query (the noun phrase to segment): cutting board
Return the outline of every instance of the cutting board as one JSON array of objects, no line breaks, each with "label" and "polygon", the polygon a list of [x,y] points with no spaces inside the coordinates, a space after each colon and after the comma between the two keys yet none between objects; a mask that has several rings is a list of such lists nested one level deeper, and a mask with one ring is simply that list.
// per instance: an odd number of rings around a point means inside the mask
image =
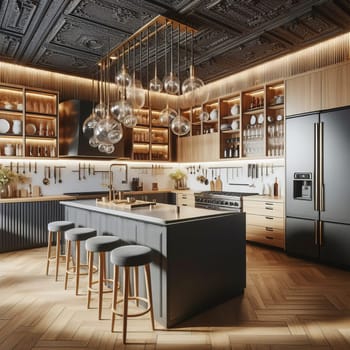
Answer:
[{"label": "cutting board", "polygon": [[215,183],[215,191],[222,191],[223,183],[222,185],[222,180],[220,179],[220,175],[218,175],[216,180]]},{"label": "cutting board", "polygon": [[139,200],[134,201],[136,202],[130,203],[129,203],[125,200],[117,200],[110,202],[104,202],[99,200],[95,200],[97,204],[103,206],[110,207],[112,206],[116,208],[127,209],[131,209],[139,207],[143,207],[152,205],[156,205],[156,202],[145,201]]}]

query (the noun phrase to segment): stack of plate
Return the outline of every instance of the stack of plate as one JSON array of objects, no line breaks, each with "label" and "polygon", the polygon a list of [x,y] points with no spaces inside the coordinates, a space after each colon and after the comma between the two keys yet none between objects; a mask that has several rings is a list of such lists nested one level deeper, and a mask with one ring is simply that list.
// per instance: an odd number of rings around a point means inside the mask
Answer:
[{"label": "stack of plate", "polygon": [[9,122],[5,119],[0,119],[0,133],[3,133],[4,134],[8,132],[10,128],[10,126]]}]

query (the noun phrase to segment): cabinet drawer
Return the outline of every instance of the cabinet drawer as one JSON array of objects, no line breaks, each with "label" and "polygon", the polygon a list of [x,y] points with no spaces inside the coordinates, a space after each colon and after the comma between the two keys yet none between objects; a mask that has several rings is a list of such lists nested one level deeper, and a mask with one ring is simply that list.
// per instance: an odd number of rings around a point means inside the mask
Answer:
[{"label": "cabinet drawer", "polygon": [[270,228],[284,230],[285,225],[284,224],[284,218],[280,217],[271,216],[267,216],[257,215],[247,214],[246,217],[246,221],[247,225],[255,225],[267,228]]},{"label": "cabinet drawer", "polygon": [[195,200],[194,195],[184,194],[178,194],[176,204],[180,206],[189,206],[194,207],[195,205]]},{"label": "cabinet drawer", "polygon": [[285,244],[284,240],[276,239],[272,237],[267,238],[263,236],[259,235],[250,234],[248,235],[247,233],[247,241],[249,241],[267,245],[284,249],[285,248]]},{"label": "cabinet drawer", "polygon": [[261,202],[255,201],[245,201],[244,204],[244,211],[247,213],[266,216],[276,216],[283,217],[284,215],[284,204],[282,203],[278,203],[271,201],[265,201]]},{"label": "cabinet drawer", "polygon": [[252,241],[269,245],[277,247],[284,248],[285,237],[284,232],[283,230],[274,229],[272,230],[266,230],[265,228],[257,226],[251,225],[247,225],[246,228],[246,238],[248,241]]}]

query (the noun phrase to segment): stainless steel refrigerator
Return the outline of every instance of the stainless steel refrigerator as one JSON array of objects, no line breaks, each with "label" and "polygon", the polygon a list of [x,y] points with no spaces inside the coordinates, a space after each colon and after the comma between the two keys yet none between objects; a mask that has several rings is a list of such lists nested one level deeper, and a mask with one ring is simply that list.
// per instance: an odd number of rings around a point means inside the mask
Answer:
[{"label": "stainless steel refrigerator", "polygon": [[286,253],[308,258],[319,259],[323,262],[350,267],[350,108],[329,111],[287,118],[286,123]]}]

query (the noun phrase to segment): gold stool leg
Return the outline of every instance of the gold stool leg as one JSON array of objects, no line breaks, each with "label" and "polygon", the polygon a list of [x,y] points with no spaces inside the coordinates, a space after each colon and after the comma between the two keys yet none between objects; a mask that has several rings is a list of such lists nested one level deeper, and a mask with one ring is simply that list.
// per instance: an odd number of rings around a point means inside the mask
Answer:
[{"label": "gold stool leg", "polygon": [[48,243],[47,258],[46,271],[46,275],[48,275],[49,267],[51,256],[52,239],[52,235],[53,235],[51,231],[49,231],[48,236]]},{"label": "gold stool leg", "polygon": [[138,266],[134,266],[133,269],[134,288],[134,292],[133,296],[135,297],[136,305],[137,306],[139,306],[139,299],[137,298],[139,295],[139,287],[138,270]]},{"label": "gold stool leg", "polygon": [[128,307],[129,284],[130,278],[130,268],[127,266],[125,266],[124,269],[124,298],[123,321],[123,344],[127,343],[126,342],[127,327]]},{"label": "gold stool leg", "polygon": [[88,291],[87,306],[88,310],[90,308],[91,298],[92,279],[93,275],[93,256],[94,256],[93,252],[89,251],[88,254]]},{"label": "gold stool leg", "polygon": [[68,279],[69,270],[70,266],[71,246],[71,240],[67,240],[66,243],[67,243],[66,256],[66,264],[65,281],[65,287],[64,285],[65,290],[67,289]]},{"label": "gold stool leg", "polygon": [[117,303],[118,286],[119,272],[119,267],[116,265],[114,265],[114,269],[113,286],[113,290],[112,309],[112,317],[111,330],[113,333],[114,329],[115,322]]},{"label": "gold stool leg", "polygon": [[75,272],[76,276],[76,295],[78,295],[79,288],[80,272],[80,242],[79,240],[75,242],[76,248],[76,268]]},{"label": "gold stool leg", "polygon": [[101,320],[102,312],[103,291],[103,290],[105,270],[105,256],[104,252],[100,252],[99,255],[99,282],[98,301],[98,319]]},{"label": "gold stool leg", "polygon": [[147,297],[149,301],[150,313],[152,326],[152,330],[156,329],[155,328],[154,323],[153,303],[152,291],[151,282],[150,265],[148,264],[144,266],[145,275],[146,285]]},{"label": "gold stool leg", "polygon": [[59,265],[60,261],[60,248],[61,232],[57,232],[56,235],[56,265],[55,278],[56,282],[58,278]]}]

